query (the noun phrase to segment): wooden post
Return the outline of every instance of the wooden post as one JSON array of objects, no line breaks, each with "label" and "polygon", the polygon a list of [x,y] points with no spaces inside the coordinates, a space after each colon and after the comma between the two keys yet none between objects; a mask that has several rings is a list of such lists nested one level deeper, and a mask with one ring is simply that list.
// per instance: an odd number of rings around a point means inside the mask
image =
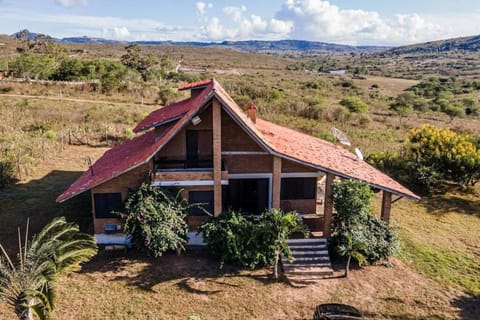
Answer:
[{"label": "wooden post", "polygon": [[387,191],[383,191],[382,199],[381,218],[383,220],[387,222],[388,223],[390,219],[391,206],[392,202],[392,193]]},{"label": "wooden post", "polygon": [[332,188],[332,184],[334,179],[334,175],[330,173],[326,173],[325,188],[324,211],[324,221],[323,236],[325,237],[329,237],[331,233],[331,229],[333,210],[333,201],[332,197],[333,193]]},{"label": "wooden post", "polygon": [[214,98],[212,101],[212,113],[213,149],[213,169],[214,191],[214,216],[220,215],[222,211],[222,196],[221,173],[221,111],[221,106],[218,100]]},{"label": "wooden post", "polygon": [[276,156],[273,156],[273,165],[272,186],[272,208],[280,208],[280,202],[281,182],[282,160],[282,159]]}]

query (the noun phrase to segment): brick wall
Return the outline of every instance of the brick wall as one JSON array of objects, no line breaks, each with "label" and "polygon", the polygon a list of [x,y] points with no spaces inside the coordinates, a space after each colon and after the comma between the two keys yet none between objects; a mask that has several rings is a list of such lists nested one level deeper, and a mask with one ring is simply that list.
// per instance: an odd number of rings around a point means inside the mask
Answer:
[{"label": "brick wall", "polygon": [[128,192],[129,188],[134,189],[138,187],[145,179],[152,170],[152,161],[147,164],[143,165],[128,172],[122,175],[104,183],[96,187],[91,190],[92,198],[92,205],[94,229],[94,233],[103,233],[105,223],[106,224],[117,224],[121,223],[120,219],[99,219],[95,218],[95,209],[93,201],[93,194],[98,193],[115,193],[120,192],[122,196],[122,202],[126,199]]}]

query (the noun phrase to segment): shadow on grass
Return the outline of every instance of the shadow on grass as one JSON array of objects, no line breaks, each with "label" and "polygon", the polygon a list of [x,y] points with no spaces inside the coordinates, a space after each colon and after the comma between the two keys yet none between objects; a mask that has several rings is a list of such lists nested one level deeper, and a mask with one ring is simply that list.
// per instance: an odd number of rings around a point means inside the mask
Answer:
[{"label": "shadow on grass", "polygon": [[111,280],[116,281],[125,281],[127,285],[146,291],[152,291],[156,285],[167,282],[173,282],[175,286],[189,293],[207,295],[213,295],[221,292],[220,288],[225,286],[241,288],[238,284],[229,282],[228,278],[246,278],[258,281],[265,285],[278,282],[269,275],[263,269],[243,272],[237,268],[228,265],[219,270],[219,262],[211,256],[205,248],[190,247],[179,256],[172,252],[168,252],[156,259],[147,257],[135,250],[126,251],[100,251],[98,255],[88,263],[83,265],[81,273],[116,273]]},{"label": "shadow on grass", "polygon": [[88,193],[82,194],[62,204],[55,203],[56,198],[72,183],[82,174],[82,172],[53,170],[46,175],[39,179],[29,181],[28,183],[16,183],[0,190],[0,198],[1,202],[0,209],[0,243],[4,244],[8,249],[16,250],[17,242],[17,228],[21,227],[24,231],[26,224],[28,218],[30,222],[30,235],[35,234],[55,217],[64,216],[68,221],[77,223],[83,232],[91,232],[92,228],[91,207],[91,201]]},{"label": "shadow on grass", "polygon": [[455,212],[465,214],[474,215],[480,218],[480,200],[467,199],[456,195],[433,195],[435,196],[427,197],[423,198],[420,203],[426,208],[429,213],[439,215],[445,214],[451,212]]},{"label": "shadow on grass", "polygon": [[452,305],[456,307],[460,310],[459,313],[459,319],[469,320],[472,319],[480,319],[480,296],[468,295],[464,295],[453,300]]}]

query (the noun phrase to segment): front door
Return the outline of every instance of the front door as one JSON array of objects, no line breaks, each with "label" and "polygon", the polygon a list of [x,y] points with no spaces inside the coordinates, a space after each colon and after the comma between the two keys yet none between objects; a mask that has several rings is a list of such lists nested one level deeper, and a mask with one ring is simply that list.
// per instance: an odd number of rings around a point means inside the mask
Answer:
[{"label": "front door", "polygon": [[259,214],[269,208],[269,178],[262,178],[260,179],[230,179],[229,182],[227,196],[228,196],[227,207],[240,212],[252,214]]}]

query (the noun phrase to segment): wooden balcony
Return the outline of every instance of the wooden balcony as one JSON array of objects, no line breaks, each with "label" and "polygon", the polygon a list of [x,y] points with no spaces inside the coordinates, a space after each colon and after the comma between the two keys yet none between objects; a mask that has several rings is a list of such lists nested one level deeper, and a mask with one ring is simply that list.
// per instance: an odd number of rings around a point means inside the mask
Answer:
[{"label": "wooden balcony", "polygon": [[[213,169],[206,169],[200,168],[198,169],[182,169],[157,170],[154,177],[155,182],[177,181],[181,181],[188,182],[186,181],[199,182],[202,184],[202,182],[211,181],[213,185]],[[228,180],[228,171],[221,171],[221,180]]]}]

